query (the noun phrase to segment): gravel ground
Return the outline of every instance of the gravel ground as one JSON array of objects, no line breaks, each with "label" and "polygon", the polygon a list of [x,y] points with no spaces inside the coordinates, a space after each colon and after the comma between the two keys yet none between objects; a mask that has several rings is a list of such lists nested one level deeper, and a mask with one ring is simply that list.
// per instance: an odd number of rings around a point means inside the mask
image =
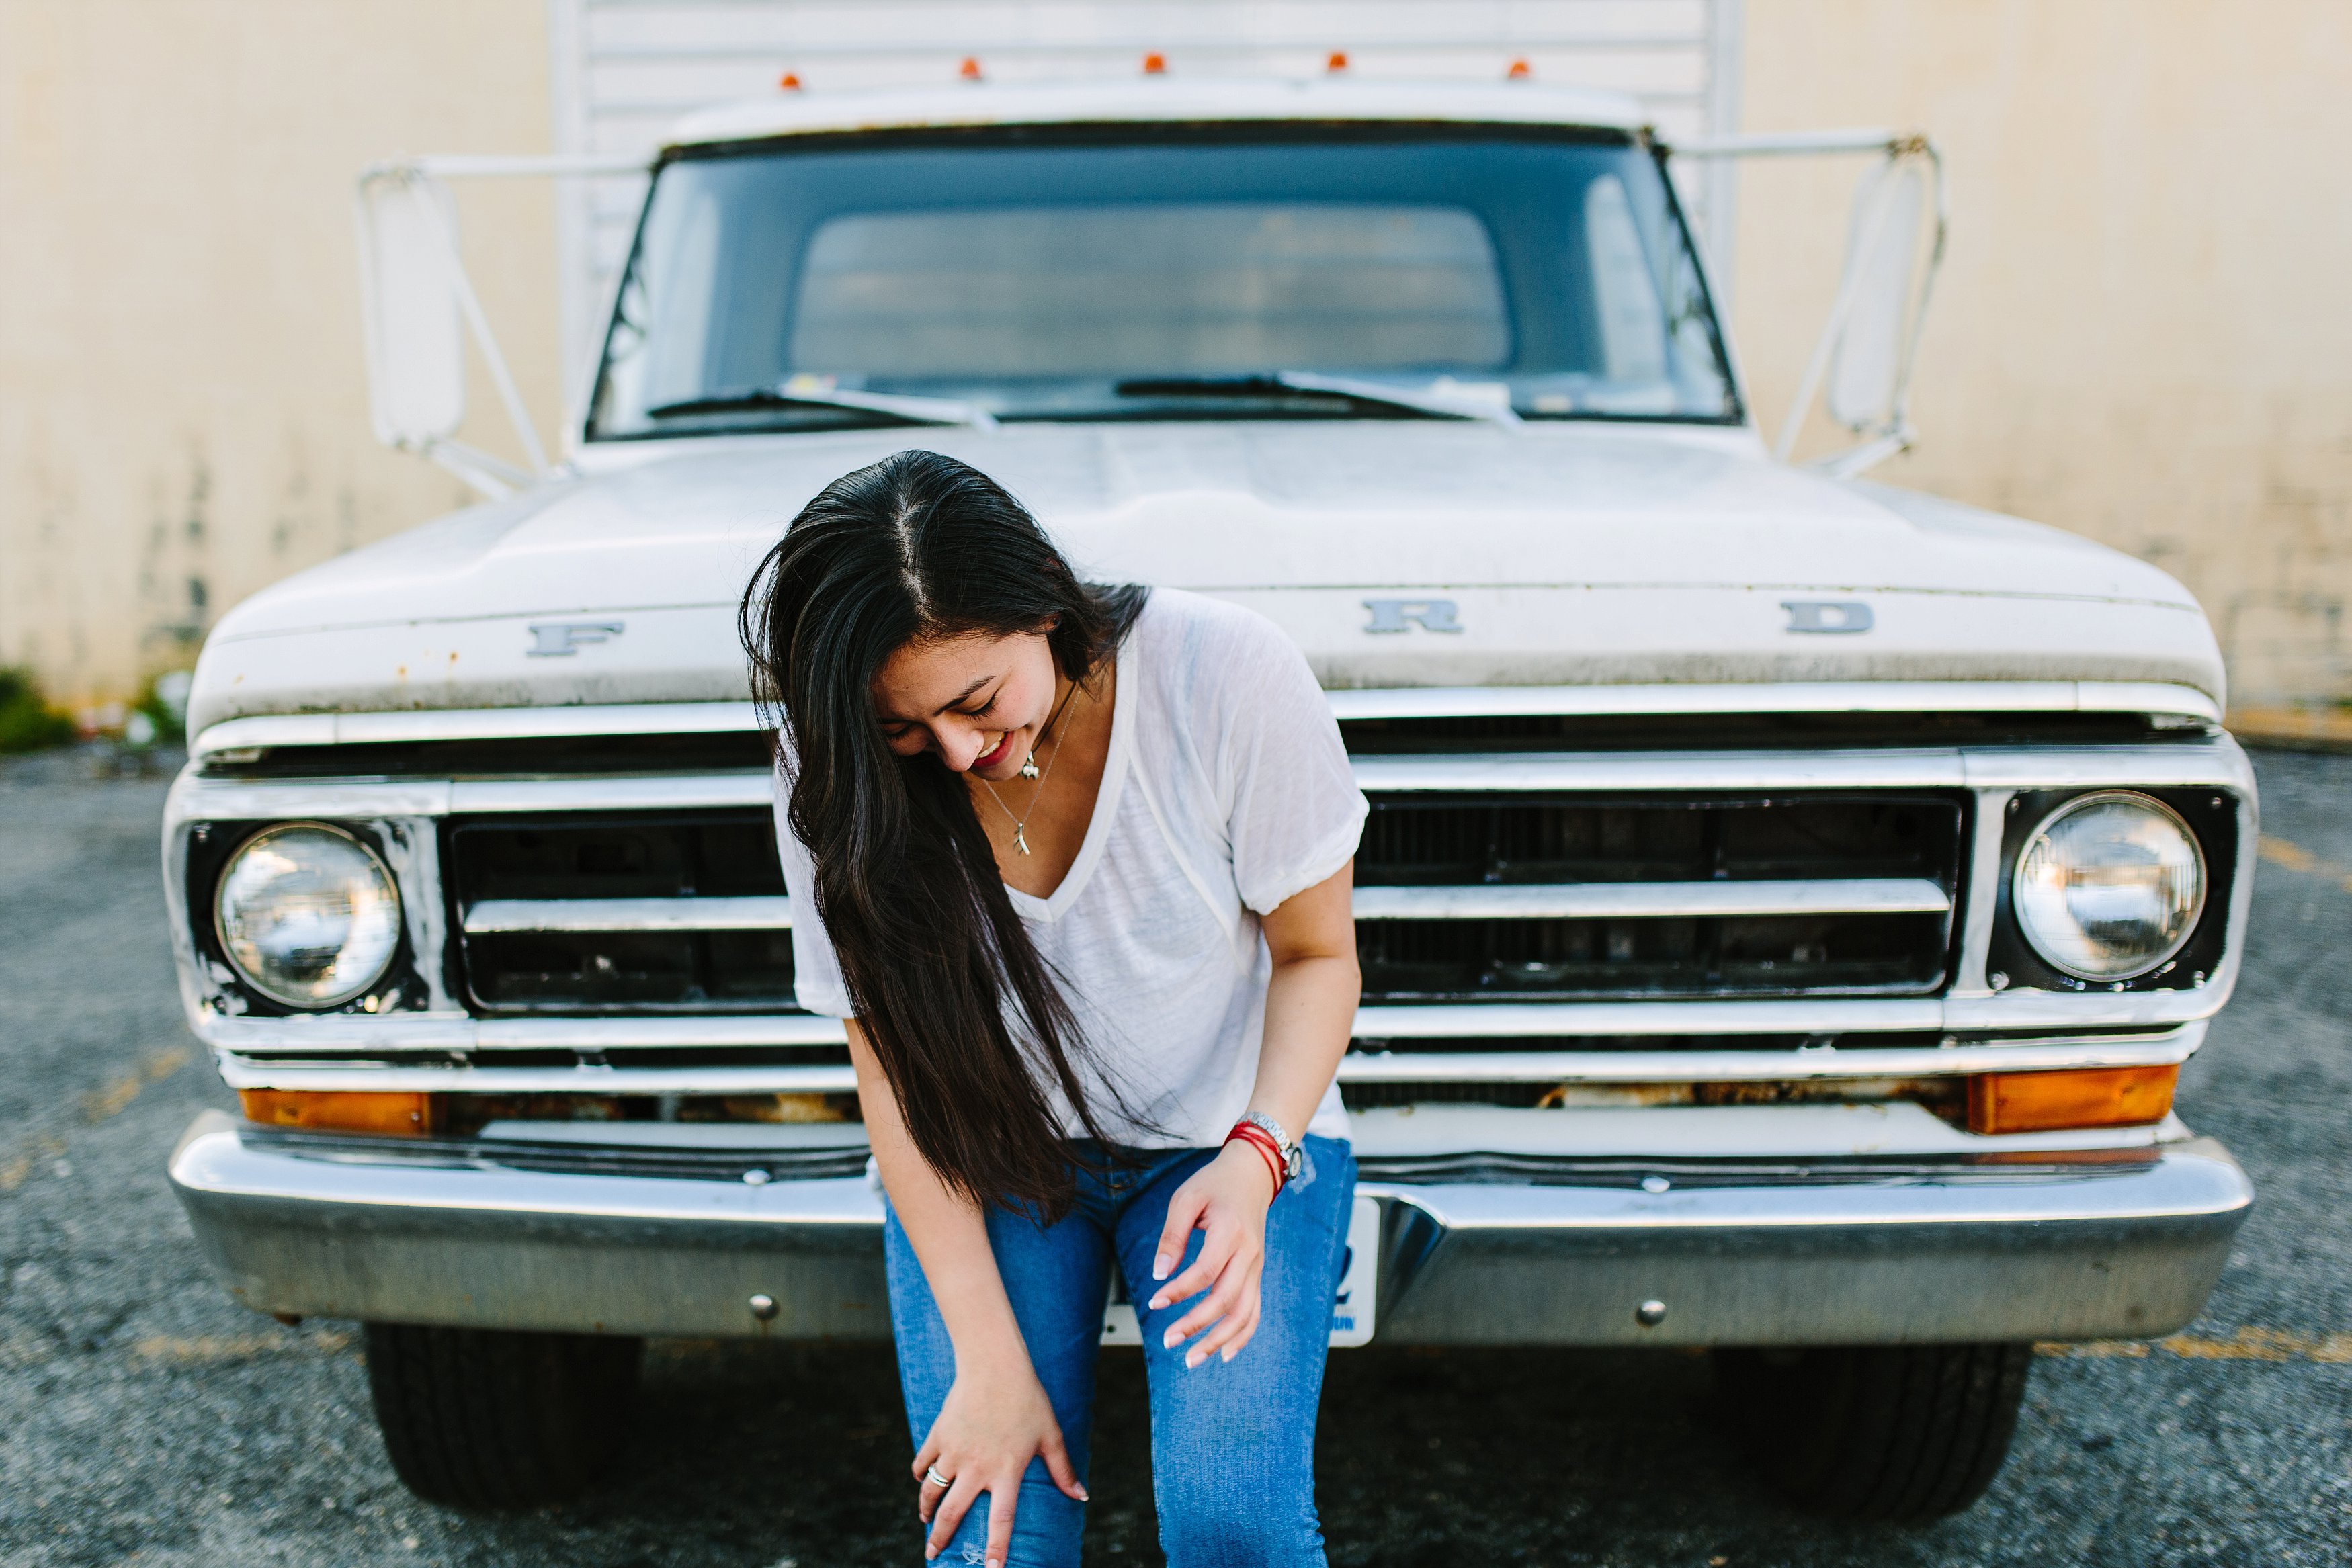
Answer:
[{"label": "gravel ground", "polygon": [[[512,1518],[474,1518],[416,1503],[393,1479],[375,1435],[352,1325],[282,1327],[234,1308],[206,1276],[162,1174],[166,1153],[194,1112],[231,1102],[180,1023],[156,880],[162,779],[98,780],[70,754],[0,764],[0,1561],[9,1564],[708,1564],[743,1568],[913,1563],[903,1429],[887,1350],[669,1343],[652,1349],[649,1397],[622,1479],[591,1504]],[[2183,1113],[2231,1145],[2258,1180],[2262,1199],[2203,1321],[2176,1341],[2040,1357],[2011,1464],[1987,1500],[1963,1517],[1922,1529],[1829,1527],[1786,1512],[1744,1476],[1710,1404],[1705,1358],[1661,1353],[1352,1351],[1334,1354],[1323,1416],[1322,1504],[1334,1563],[1635,1564],[2352,1563],[2352,1181],[2344,1109],[2352,1093],[2352,758],[2261,756],[2269,833],[2245,977],[2183,1086]],[[1153,1558],[1139,1364],[1108,1352],[1089,1557]]]}]

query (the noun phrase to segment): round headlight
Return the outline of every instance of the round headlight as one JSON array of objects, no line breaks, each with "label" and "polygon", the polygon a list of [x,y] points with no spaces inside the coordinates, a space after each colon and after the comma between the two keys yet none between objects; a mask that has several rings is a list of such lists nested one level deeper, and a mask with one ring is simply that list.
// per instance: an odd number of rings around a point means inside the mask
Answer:
[{"label": "round headlight", "polygon": [[393,879],[377,854],[349,832],[322,823],[296,823],[269,829],[245,841],[221,873],[215,900],[216,927],[224,951],[240,976],[259,993],[288,1007],[313,1009],[335,1006],[362,993],[383,977],[396,955],[401,931],[400,905]]},{"label": "round headlight", "polygon": [[2162,802],[2139,793],[2107,792],[2074,799],[2046,818],[2025,845],[2014,874],[2011,895],[2020,927],[2037,954],[2055,969],[2085,980],[2119,981],[2146,974],[2174,956],[2189,937],[2202,911],[2207,873],[2200,846],[2181,818]]}]

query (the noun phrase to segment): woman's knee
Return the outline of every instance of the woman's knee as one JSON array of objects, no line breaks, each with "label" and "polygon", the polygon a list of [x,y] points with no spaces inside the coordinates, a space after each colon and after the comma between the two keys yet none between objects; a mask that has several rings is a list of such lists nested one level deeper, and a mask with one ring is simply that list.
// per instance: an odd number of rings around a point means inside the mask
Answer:
[{"label": "woman's knee", "polygon": [[1326,1560],[1320,1529],[1311,1496],[1274,1499],[1203,1478],[1200,1485],[1159,1489],[1160,1540],[1169,1568],[1323,1568]]},{"label": "woman's knee", "polygon": [[[1042,1464],[1033,1461],[1019,1490],[1006,1568],[1079,1568],[1085,1515],[1083,1506],[1063,1494],[1045,1473]],[[933,1562],[941,1568],[956,1568],[984,1563],[992,1500],[985,1494],[976,1500],[947,1546]]]},{"label": "woman's knee", "polygon": [[1170,1452],[1164,1444],[1154,1451],[1154,1487],[1161,1542],[1170,1568],[1318,1568],[1326,1560],[1315,1502],[1311,1450],[1291,1440],[1292,1432],[1262,1432],[1255,1440],[1229,1427],[1222,1439]]}]

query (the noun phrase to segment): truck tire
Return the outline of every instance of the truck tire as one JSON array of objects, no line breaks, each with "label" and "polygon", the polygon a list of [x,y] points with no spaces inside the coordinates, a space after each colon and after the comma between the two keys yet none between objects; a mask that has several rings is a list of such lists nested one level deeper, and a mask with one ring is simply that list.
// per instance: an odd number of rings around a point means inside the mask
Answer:
[{"label": "truck tire", "polygon": [[642,1339],[572,1333],[526,1333],[369,1322],[365,1326],[369,1383],[377,1418],[393,1469],[410,1490],[427,1501],[471,1511],[527,1508],[573,1498],[591,1483],[619,1446],[635,1394],[643,1349]]},{"label": "truck tire", "polygon": [[2032,1346],[2023,1343],[1716,1351],[1717,1383],[1754,1461],[1768,1483],[1801,1509],[1837,1517],[1896,1521],[1927,1521],[1967,1509],[1983,1494],[2006,1457],[2031,1364]]}]

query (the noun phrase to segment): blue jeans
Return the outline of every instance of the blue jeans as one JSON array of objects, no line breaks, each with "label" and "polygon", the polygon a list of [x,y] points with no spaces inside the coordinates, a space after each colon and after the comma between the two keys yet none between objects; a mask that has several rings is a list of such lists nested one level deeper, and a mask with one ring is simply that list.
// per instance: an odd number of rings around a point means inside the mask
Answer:
[{"label": "blue jeans", "polygon": [[[1325,1559],[1313,1491],[1314,1434],[1334,1294],[1341,1277],[1356,1172],[1348,1144],[1312,1136],[1305,1140],[1313,1176],[1287,1187],[1268,1208],[1259,1327],[1231,1364],[1213,1358],[1188,1372],[1181,1349],[1164,1349],[1160,1335],[1200,1298],[1150,1312],[1152,1260],[1172,1194],[1215,1155],[1213,1150],[1133,1151],[1134,1166],[1078,1173],[1076,1204],[1052,1227],[1002,1206],[986,1214],[992,1247],[1033,1364],[1055,1413],[1077,1475],[1087,1475],[1093,1394],[1109,1269],[1115,1260],[1140,1319],[1151,1416],[1153,1482],[1162,1550],[1171,1568],[1323,1565]],[[908,1420],[919,1446],[940,1412],[955,1375],[952,1344],[910,1243],[893,1211],[885,1228],[888,1285]],[[1007,1568],[1066,1568],[1078,1563],[1084,1508],[1054,1485],[1041,1459],[1032,1459],[1021,1485]],[[990,1499],[980,1498],[938,1561],[951,1565],[982,1563]],[[1202,1233],[1194,1231],[1183,1267],[1197,1255]]]}]

